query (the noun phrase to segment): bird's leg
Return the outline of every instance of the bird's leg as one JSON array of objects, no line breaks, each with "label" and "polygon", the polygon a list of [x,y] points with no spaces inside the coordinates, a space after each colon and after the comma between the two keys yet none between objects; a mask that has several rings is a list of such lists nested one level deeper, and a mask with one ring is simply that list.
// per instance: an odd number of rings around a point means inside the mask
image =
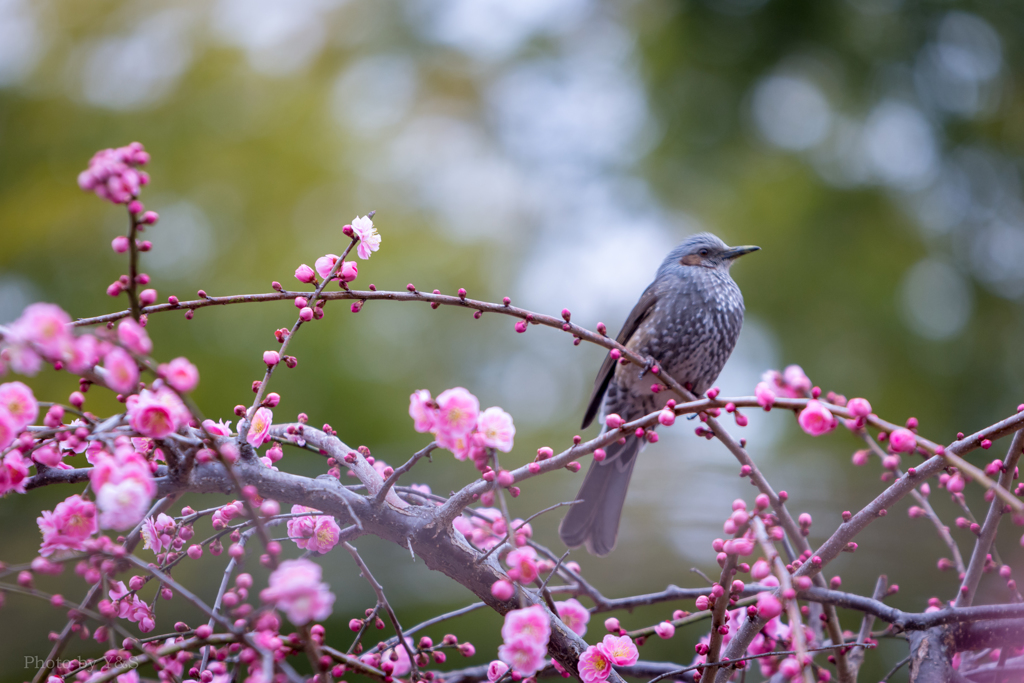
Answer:
[{"label": "bird's leg", "polygon": [[652,369],[656,363],[653,358],[648,358],[645,363],[638,376],[638,379],[642,379]]}]

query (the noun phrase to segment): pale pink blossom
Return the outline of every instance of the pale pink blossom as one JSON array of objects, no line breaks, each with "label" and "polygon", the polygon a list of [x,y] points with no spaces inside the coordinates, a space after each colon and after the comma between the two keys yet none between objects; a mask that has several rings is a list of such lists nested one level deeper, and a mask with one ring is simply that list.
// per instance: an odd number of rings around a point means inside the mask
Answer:
[{"label": "pale pink blossom", "polygon": [[372,220],[367,216],[354,218],[351,224],[353,231],[360,240],[357,249],[357,253],[360,258],[365,260],[370,258],[371,252],[378,251],[381,240],[381,238],[374,226]]},{"label": "pale pink blossom", "polygon": [[147,355],[151,353],[153,346],[147,332],[138,322],[131,318],[126,318],[118,324],[117,334],[119,342],[130,351],[138,355]]},{"label": "pale pink blossom", "polygon": [[126,402],[129,425],[142,436],[153,439],[161,439],[174,432],[191,418],[191,414],[174,391],[165,386],[159,386],[155,390],[145,389],[138,394],[130,396]]},{"label": "pale pink blossom", "polygon": [[487,678],[490,683],[494,683],[503,677],[509,669],[508,665],[499,660],[494,660],[488,665]]},{"label": "pale pink blossom", "polygon": [[287,523],[287,529],[289,538],[294,541],[299,548],[324,555],[339,543],[341,529],[333,516],[319,514],[318,510],[299,505],[292,505],[291,513],[317,513],[289,519]]},{"label": "pale pink blossom", "polygon": [[96,365],[100,360],[103,354],[104,349],[96,337],[90,334],[84,334],[75,338],[71,357],[68,362],[68,368],[72,373],[80,374]]},{"label": "pale pink blossom", "polygon": [[129,393],[134,390],[139,378],[139,371],[136,362],[128,352],[119,347],[114,347],[106,353],[103,360],[104,376],[104,381],[111,390],[123,394]]},{"label": "pale pink blossom", "polygon": [[3,457],[0,467],[0,497],[11,491],[18,493],[25,493],[25,481],[28,476],[31,461],[23,457],[19,451],[13,450]]},{"label": "pale pink blossom", "polygon": [[596,683],[607,680],[612,670],[612,663],[608,655],[600,644],[587,648],[579,658],[578,669],[580,677],[584,683]]},{"label": "pale pink blossom", "polygon": [[777,397],[777,396],[768,383],[762,381],[757,384],[755,388],[755,396],[758,404],[765,408],[770,408],[774,403]]},{"label": "pale pink blossom", "polygon": [[149,162],[149,154],[145,152],[142,143],[135,142],[123,147],[106,149],[96,152],[90,160],[87,169],[79,174],[78,183],[81,189],[94,192],[97,196],[116,204],[127,204],[137,197],[143,185],[148,184],[148,174],[137,169]]},{"label": "pale pink blossom", "polygon": [[150,549],[156,554],[169,550],[173,541],[173,534],[175,527],[174,519],[163,513],[159,513],[157,517],[145,518],[141,531],[144,541],[144,548]]},{"label": "pale pink blossom", "polygon": [[114,456],[98,453],[95,464],[90,473],[91,486],[96,493],[96,504],[100,511],[99,522],[101,528],[111,528],[117,530],[125,530],[131,528],[140,521],[148,510],[157,489],[147,462],[142,456],[132,450],[119,448]]},{"label": "pale pink blossom", "polygon": [[[31,454],[31,458],[36,462],[49,467],[59,467],[62,462],[63,455],[60,450],[48,444],[35,449]],[[83,451],[86,444],[81,444]]]},{"label": "pale pink blossom", "polygon": [[35,421],[38,416],[38,404],[31,389],[21,381],[0,384],[0,408],[6,409],[14,421],[16,430],[20,431]]},{"label": "pale pink blossom", "polygon": [[545,649],[550,635],[550,623],[548,615],[545,609],[538,605],[510,611],[505,615],[505,620],[501,631],[504,642],[509,643],[515,639],[525,638],[539,644]]},{"label": "pale pink blossom", "polygon": [[498,649],[499,658],[517,672],[524,676],[531,676],[545,666],[547,653],[546,642],[542,644],[530,638],[518,637],[511,640],[507,639]]},{"label": "pale pink blossom", "polygon": [[889,438],[889,444],[892,451],[898,453],[904,453],[913,452],[916,448],[916,438],[913,432],[905,428],[897,428],[890,433]]},{"label": "pale pink blossom", "polygon": [[478,417],[476,429],[481,436],[482,445],[507,453],[512,450],[514,438],[516,432],[511,415],[496,405],[485,410]]},{"label": "pale pink blossom", "polygon": [[0,406],[0,449],[5,449],[13,443],[20,431],[19,423],[6,408]]},{"label": "pale pink blossom", "polygon": [[612,664],[619,666],[631,666],[637,662],[639,655],[638,650],[632,639],[627,634],[619,637],[609,634],[603,638],[601,645]]},{"label": "pale pink blossom", "polygon": [[800,413],[798,417],[798,422],[801,428],[808,434],[812,436],[820,436],[833,430],[837,425],[837,421],[828,409],[819,401],[811,399]]},{"label": "pale pink blossom", "polygon": [[557,610],[559,617],[568,628],[581,637],[585,635],[590,617],[590,613],[580,602],[573,597],[565,601],[555,602],[555,606]]},{"label": "pale pink blossom", "polygon": [[[17,320],[11,324],[8,339],[16,346],[22,344],[32,346],[35,352],[39,353],[49,360],[69,360],[73,351],[74,339],[69,330],[71,317],[57,305],[45,303],[35,303],[28,306]],[[14,363],[12,358],[12,368]]]},{"label": "pale pink blossom", "polygon": [[39,554],[43,557],[49,557],[57,553],[61,554],[72,551],[82,551],[86,549],[85,541],[98,531],[97,512],[94,504],[76,494],[57,504],[52,512],[44,510],[36,520],[43,538]]},{"label": "pale pink blossom", "polygon": [[771,575],[771,568],[767,561],[762,558],[757,560],[751,568],[751,575],[755,580],[760,581]]},{"label": "pale pink blossom", "polygon": [[452,452],[456,459],[460,461],[466,460],[471,454],[472,441],[471,434],[460,435],[442,431],[436,435],[436,440],[439,446]]},{"label": "pale pink blossom", "polygon": [[798,396],[803,396],[811,390],[812,386],[811,380],[807,377],[802,368],[798,365],[789,365],[783,371],[783,380],[786,386]]},{"label": "pale pink blossom", "polygon": [[155,627],[155,619],[148,605],[139,598],[136,593],[129,596],[129,592],[123,581],[119,581],[108,591],[109,599],[115,602],[114,609],[118,617],[139,624],[140,631],[145,632],[152,631]]},{"label": "pale pink blossom", "polygon": [[416,391],[410,395],[409,415],[414,421],[414,429],[420,433],[425,433],[432,430],[436,419],[437,411],[429,390],[424,389]]},{"label": "pale pink blossom", "polygon": [[246,439],[249,445],[256,449],[269,439],[269,431],[272,424],[273,414],[269,408],[261,407],[254,413]]},{"label": "pale pink blossom", "polygon": [[222,420],[216,423],[209,419],[202,422],[202,424],[208,433],[214,436],[231,436],[231,421],[226,422]]},{"label": "pale pink blossom", "polygon": [[301,626],[311,621],[319,621],[325,619],[331,614],[335,596],[331,593],[327,584],[322,582],[322,570],[320,566],[306,559],[286,560],[270,575],[268,588],[262,590],[260,596],[263,601],[284,612],[293,624]]},{"label": "pale pink blossom", "polygon": [[437,397],[438,415],[435,424],[435,433],[456,436],[468,435],[476,425],[479,414],[479,400],[467,390],[461,387],[457,387],[443,392]]},{"label": "pale pink blossom", "polygon": [[871,414],[872,409],[870,404],[865,398],[851,398],[846,405],[847,409],[854,418],[860,417],[865,418]]},{"label": "pale pink blossom", "polygon": [[[411,662],[408,652],[405,647],[396,644],[396,647],[390,648],[384,651],[379,655],[381,662],[389,662],[392,666],[391,676],[396,677],[405,676],[411,669]],[[412,639],[407,637],[405,641],[409,648],[415,652],[414,645]]]},{"label": "pale pink blossom", "polygon": [[170,387],[181,393],[188,393],[195,389],[199,381],[199,371],[186,357],[178,357],[168,363],[160,365],[158,369],[160,375]]},{"label": "pale pink blossom", "polygon": [[509,574],[512,579],[523,583],[530,583],[537,579],[539,574],[538,566],[536,558],[536,552],[531,546],[524,546],[510,552],[506,558],[506,562],[510,569]]}]

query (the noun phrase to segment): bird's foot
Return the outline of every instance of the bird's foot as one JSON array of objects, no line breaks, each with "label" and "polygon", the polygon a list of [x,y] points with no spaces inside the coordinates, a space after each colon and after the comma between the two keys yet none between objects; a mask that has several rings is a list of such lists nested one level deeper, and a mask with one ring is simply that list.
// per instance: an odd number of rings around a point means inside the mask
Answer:
[{"label": "bird's foot", "polygon": [[654,360],[650,358],[648,358],[640,372],[639,371],[638,379],[643,379],[646,374],[651,371],[651,370],[656,364]]}]

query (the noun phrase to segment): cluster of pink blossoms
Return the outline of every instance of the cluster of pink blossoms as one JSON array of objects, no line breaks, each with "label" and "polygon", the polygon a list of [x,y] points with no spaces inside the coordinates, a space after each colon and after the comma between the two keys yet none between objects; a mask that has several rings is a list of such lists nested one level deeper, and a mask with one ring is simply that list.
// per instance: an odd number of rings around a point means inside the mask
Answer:
[{"label": "cluster of pink blossoms", "polygon": [[546,665],[547,646],[550,636],[551,628],[547,611],[538,604],[527,608],[509,611],[506,615],[504,624],[501,631],[503,642],[498,651],[499,659],[510,667],[515,672],[525,676],[533,675]]},{"label": "cluster of pink blossoms", "polygon": [[155,618],[148,605],[139,598],[134,592],[129,595],[129,591],[123,581],[118,581],[108,593],[110,599],[101,601],[98,607],[101,614],[110,617],[116,616],[134,623],[138,623],[140,631],[144,633],[154,630],[155,626]]},{"label": "cluster of pink blossoms", "polygon": [[98,531],[97,512],[94,504],[76,494],[57,504],[53,511],[43,511],[37,520],[43,539],[39,554],[43,557],[60,556],[73,551],[83,551],[86,547],[85,541]]},{"label": "cluster of pink blossoms", "polygon": [[312,621],[319,621],[325,619],[331,614],[335,596],[331,593],[327,584],[321,581],[322,571],[320,566],[306,559],[285,560],[270,576],[268,588],[262,590],[260,596],[263,601],[284,612],[293,624],[300,626]]},{"label": "cluster of pink blossoms", "polygon": [[130,529],[144,518],[156,493],[156,487],[149,464],[143,455],[135,451],[129,440],[121,436],[116,444],[115,455],[110,455],[105,452],[99,453],[93,461],[94,465],[90,472],[91,485],[96,494],[96,504],[100,511],[99,524],[101,528],[109,528],[121,531]]},{"label": "cluster of pink blossoms", "polygon": [[[496,508],[474,508],[474,515],[470,517],[464,516],[457,517],[453,523],[454,528],[461,533],[476,547],[481,550],[488,550],[498,544],[507,534],[508,529],[501,511]],[[518,547],[526,546],[528,539],[532,537],[532,529],[531,525],[518,518],[512,521],[514,532],[513,542]]]},{"label": "cluster of pink blossoms", "polygon": [[314,513],[290,519],[287,523],[287,529],[289,538],[294,541],[299,548],[324,555],[339,543],[341,529],[333,516],[321,514],[315,509],[296,504],[291,507],[292,514],[309,513]]},{"label": "cluster of pink blossoms", "polygon": [[76,356],[83,354],[86,349],[77,349],[75,337],[69,332],[70,316],[57,305],[44,303],[36,303],[28,306],[19,318],[8,326],[3,335],[5,346],[0,352],[0,375],[8,365],[13,371],[26,376],[33,376],[39,371],[44,360],[51,363],[76,364]]},{"label": "cluster of pink blossoms", "polygon": [[435,401],[428,390],[418,390],[410,396],[409,414],[413,418],[416,431],[422,433],[430,432],[434,434],[439,445],[451,451],[458,460],[472,459],[481,472],[487,465],[488,457],[487,448],[494,448],[503,452],[510,452],[513,446],[515,431],[512,417],[499,407],[492,407],[481,412],[479,400],[465,388],[458,387],[442,392]]},{"label": "cluster of pink blossoms", "polygon": [[613,666],[630,666],[636,663],[639,657],[638,649],[628,635],[617,636],[609,634],[605,636],[602,642],[591,646],[580,656],[578,668],[581,679],[586,683],[595,683],[599,681],[604,681],[609,677]]},{"label": "cluster of pink blossoms", "polygon": [[149,162],[150,157],[140,142],[133,142],[125,147],[100,150],[90,159],[88,168],[78,175],[78,184],[81,189],[94,192],[98,196],[115,204],[125,204],[137,197],[142,186],[146,185],[149,180],[148,174],[138,169]]}]

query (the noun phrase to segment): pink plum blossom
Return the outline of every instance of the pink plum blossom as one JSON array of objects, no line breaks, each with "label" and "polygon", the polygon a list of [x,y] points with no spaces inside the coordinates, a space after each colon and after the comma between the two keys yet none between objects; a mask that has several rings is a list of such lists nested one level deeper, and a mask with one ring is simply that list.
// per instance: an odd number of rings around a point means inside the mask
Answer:
[{"label": "pink plum blossom", "polygon": [[150,549],[157,554],[169,550],[173,540],[172,536],[175,526],[174,519],[163,513],[159,513],[157,517],[150,517],[144,520],[141,532],[144,540],[144,548]]},{"label": "pink plum blossom", "polygon": [[95,336],[88,334],[84,334],[74,339],[72,354],[68,362],[68,367],[70,371],[77,374],[91,368],[97,364],[102,356],[100,343]]},{"label": "pink plum blossom", "polygon": [[479,414],[479,400],[467,390],[461,387],[457,387],[443,392],[437,398],[438,416],[435,426],[438,434],[445,434],[460,436],[469,434],[476,425]]},{"label": "pink plum blossom", "polygon": [[270,575],[268,588],[262,590],[260,596],[263,601],[284,612],[293,624],[300,626],[314,620],[318,621],[326,618],[331,614],[335,596],[331,593],[327,584],[322,582],[322,570],[320,566],[306,559],[286,560]]},{"label": "pink plum blossom", "polygon": [[381,239],[375,228],[371,219],[367,216],[353,218],[351,225],[353,231],[360,240],[357,249],[357,255],[364,260],[369,259],[372,252],[378,251]]},{"label": "pink plum blossom", "polygon": [[509,669],[508,665],[499,660],[494,660],[488,665],[487,678],[490,683],[494,683],[503,677]]},{"label": "pink plum blossom", "polygon": [[119,323],[117,331],[118,340],[125,347],[132,352],[138,355],[149,355],[152,351],[153,345],[145,329],[137,322],[131,318],[126,318]]},{"label": "pink plum blossom", "polygon": [[[339,256],[335,254],[327,254],[315,260],[315,269],[317,274],[322,278],[326,279],[339,259]],[[296,272],[296,278],[299,274],[298,270]],[[308,282],[312,282],[311,278]]]},{"label": "pink plum blossom", "polygon": [[52,512],[44,510],[36,520],[43,538],[39,554],[43,557],[50,557],[57,553],[86,550],[85,541],[98,531],[97,516],[95,505],[76,494],[57,504]]},{"label": "pink plum blossom", "polygon": [[524,676],[531,676],[545,666],[545,660],[547,652],[546,643],[542,644],[530,638],[524,637],[518,637],[511,640],[507,639],[499,648],[499,658],[515,671]]},{"label": "pink plum blossom", "polygon": [[269,439],[269,431],[272,424],[273,414],[269,408],[261,407],[254,414],[250,427],[247,434],[247,443],[254,448],[258,448]]},{"label": "pink plum blossom", "polygon": [[596,683],[607,680],[612,670],[612,662],[602,646],[599,644],[590,647],[580,656],[578,664],[578,670],[580,677],[584,683]]},{"label": "pink plum blossom", "polygon": [[195,389],[199,381],[199,371],[186,357],[178,357],[168,363],[159,365],[159,373],[169,386],[181,393],[188,393]]},{"label": "pink plum blossom", "polygon": [[798,396],[802,396],[811,390],[812,384],[810,380],[799,365],[789,365],[783,371],[783,380],[790,390],[794,392]]},{"label": "pink plum blossom", "polygon": [[[68,327],[71,322],[70,316],[57,305],[45,303],[34,303],[25,308],[22,314],[9,328],[8,341],[15,345],[31,345],[35,352],[39,353],[49,360],[66,360],[71,357],[74,341]],[[12,366],[16,371],[20,371],[12,357]]]},{"label": "pink plum blossom", "polygon": [[671,639],[675,634],[675,627],[671,622],[663,621],[655,626],[655,632],[658,637],[664,639]]},{"label": "pink plum blossom", "polygon": [[538,578],[539,572],[536,557],[536,552],[531,546],[524,546],[510,552],[506,558],[506,562],[510,568],[510,577],[522,583],[530,583]]},{"label": "pink plum blossom", "polygon": [[798,422],[801,428],[808,434],[812,436],[820,436],[833,430],[837,425],[837,421],[828,409],[819,401],[811,399],[800,413],[798,417]]},{"label": "pink plum blossom", "polygon": [[208,419],[201,423],[208,433],[214,436],[231,436],[231,421],[225,422],[222,420],[216,423],[212,420]]},{"label": "pink plum blossom", "polygon": [[0,497],[12,491],[19,493],[25,493],[25,480],[28,476],[30,461],[22,456],[19,450],[13,450],[5,456],[0,464]]},{"label": "pink plum blossom", "polygon": [[630,666],[636,663],[639,657],[638,649],[629,636],[625,635],[619,637],[609,634],[603,638],[601,645],[612,664],[619,666]]},{"label": "pink plum blossom", "polygon": [[155,627],[155,619],[148,605],[139,598],[136,593],[129,596],[129,592],[123,581],[118,581],[108,592],[110,599],[115,602],[114,609],[118,617],[139,624],[140,631],[147,632],[152,631]]},{"label": "pink plum blossom", "polygon": [[97,492],[96,497],[96,504],[100,511],[99,522],[101,528],[111,528],[117,530],[127,530],[143,519],[156,492],[156,485],[147,461],[139,454],[132,450],[119,448],[114,456],[102,453],[97,455],[94,467],[90,471],[90,479],[93,490]]},{"label": "pink plum blossom", "polygon": [[5,407],[0,406],[0,449],[4,449],[12,444],[20,431],[18,422]]},{"label": "pink plum blossom", "polygon": [[174,391],[165,386],[159,386],[155,390],[143,389],[139,394],[130,396],[126,402],[128,419],[131,427],[144,437],[155,439],[161,439],[174,432],[191,418],[191,414]]},{"label": "pink plum blossom", "polygon": [[115,204],[127,204],[137,197],[143,185],[148,184],[148,175],[137,168],[149,162],[149,154],[145,152],[142,143],[135,142],[123,147],[106,149],[96,152],[90,160],[87,169],[79,174],[78,183],[81,189],[94,192],[99,197]]},{"label": "pink plum blossom", "polygon": [[573,597],[565,601],[555,602],[555,606],[557,610],[559,617],[568,628],[581,637],[585,635],[590,617],[590,613],[580,602]]},{"label": "pink plum blossom", "polygon": [[341,530],[334,517],[320,514],[318,510],[300,505],[293,505],[291,509],[292,514],[303,513],[318,513],[290,519],[287,523],[288,536],[300,548],[321,554],[325,554],[338,544]]},{"label": "pink plum blossom", "polygon": [[139,378],[139,371],[136,362],[128,352],[119,347],[114,347],[106,353],[103,360],[104,376],[104,381],[111,390],[123,394],[127,394],[134,390]]},{"label": "pink plum blossom", "polygon": [[748,556],[753,553],[755,546],[755,540],[745,537],[741,538],[730,539],[726,541],[723,546],[723,551],[728,554],[733,555]]},{"label": "pink plum blossom", "polygon": [[354,261],[345,261],[339,270],[337,276],[340,281],[345,283],[354,281],[358,276],[358,264]]},{"label": "pink plum blossom", "polygon": [[414,428],[417,432],[422,433],[430,432],[434,427],[435,422],[437,418],[437,410],[429,391],[425,389],[415,391],[410,397],[409,415],[414,421]]},{"label": "pink plum blossom", "polygon": [[494,448],[502,452],[509,453],[512,449],[516,430],[511,415],[499,407],[495,406],[487,409],[480,414],[477,423],[477,430],[481,436],[481,441],[484,446]]},{"label": "pink plum blossom", "polygon": [[13,420],[16,431],[20,431],[37,419],[38,415],[38,404],[31,389],[21,381],[0,384],[0,408],[6,409]]},{"label": "pink plum blossom", "polygon": [[913,452],[916,448],[916,438],[913,432],[905,428],[897,428],[890,433],[889,438],[889,444],[892,451],[898,453],[902,453]]},{"label": "pink plum blossom", "polygon": [[507,644],[516,639],[523,638],[539,644],[545,649],[550,635],[550,623],[548,615],[545,609],[538,605],[511,611],[506,614],[504,624],[501,631],[503,639]]}]

